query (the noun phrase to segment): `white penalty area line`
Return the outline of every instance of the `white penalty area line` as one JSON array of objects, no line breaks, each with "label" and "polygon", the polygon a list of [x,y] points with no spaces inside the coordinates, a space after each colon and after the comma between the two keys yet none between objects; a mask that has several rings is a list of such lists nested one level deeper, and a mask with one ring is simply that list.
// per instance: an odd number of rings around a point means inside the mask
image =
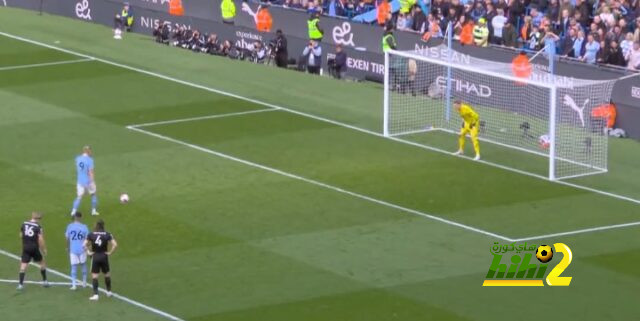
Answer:
[{"label": "white penalty area line", "polygon": [[[186,321],[182,319],[165,312],[149,306],[115,293],[113,293],[113,297],[120,300],[158,315],[170,320],[177,321]],[[68,275],[51,268],[47,267],[47,271],[55,275],[63,278],[69,280],[73,279]],[[22,259],[19,256],[1,249],[0,250],[0,254],[19,261]],[[99,291],[106,294],[108,292],[104,289],[99,287]],[[31,265],[38,266],[32,262]]]},{"label": "white penalty area line", "polygon": [[41,67],[52,66],[71,64],[93,61],[96,59],[90,58],[84,58],[82,59],[68,60],[44,63],[30,64],[21,65],[9,66],[0,67],[0,71],[4,71],[20,69],[24,69]]},{"label": "white penalty area line", "polygon": [[171,120],[154,122],[145,123],[132,125],[127,126],[127,128],[137,128],[171,124],[211,119],[222,118],[237,116],[259,113],[275,111],[279,110],[279,108],[267,108],[265,109],[261,109],[238,112],[219,114],[204,116],[187,118]]},{"label": "white penalty area line", "polygon": [[[260,105],[284,111],[357,131],[368,134],[393,140],[402,143],[444,154],[451,155],[451,152],[392,137],[386,137],[381,133],[314,115],[291,109],[254,99],[213,88],[182,80],[169,76],[120,63],[104,59],[91,56],[67,49],[62,48],[37,41],[6,33],[1,31],[0,34],[6,37],[74,55],[94,60],[114,66],[134,71],[154,77],[181,84],[187,86],[230,97]],[[640,199],[636,199],[629,197],[581,185],[558,180],[549,180],[544,176],[530,173],[502,165],[497,164],[483,160],[477,161],[486,165],[550,182],[575,188],[640,205]],[[146,132],[138,128],[129,127],[129,129]],[[500,239],[512,241],[513,239],[503,237]],[[464,157],[459,157],[471,161],[474,159]]]},{"label": "white penalty area line", "polygon": [[[48,282],[49,285],[54,286],[70,286],[73,284],[70,282]],[[2,279],[0,279],[0,283],[18,284],[19,282],[18,280]],[[29,281],[25,280],[24,282],[23,280],[23,284],[27,284],[44,285],[44,281]]]},{"label": "white penalty area line", "polygon": [[128,129],[170,142],[184,146],[209,154],[256,168],[301,181],[364,200],[391,208],[433,220],[495,238],[511,242],[514,241],[510,238],[470,226],[412,209],[374,198],[335,186],[280,170],[233,156],[209,149],[180,140],[152,132],[137,127],[127,126]]},{"label": "white penalty area line", "polygon": [[602,226],[577,230],[550,234],[535,236],[520,238],[511,241],[516,242],[520,242],[532,240],[545,239],[549,239],[564,236],[568,236],[586,233],[589,233],[614,229],[624,228],[629,227],[636,226],[640,225],[640,220],[635,222],[626,223],[604,226]]}]

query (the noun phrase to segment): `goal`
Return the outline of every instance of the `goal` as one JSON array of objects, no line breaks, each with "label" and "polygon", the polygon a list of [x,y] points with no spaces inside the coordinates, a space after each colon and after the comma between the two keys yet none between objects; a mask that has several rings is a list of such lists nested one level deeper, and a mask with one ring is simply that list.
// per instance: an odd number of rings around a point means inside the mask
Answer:
[{"label": "goal", "polygon": [[417,52],[389,51],[385,53],[384,114],[383,132],[385,136],[442,151],[455,151],[457,147],[457,136],[462,121],[453,107],[453,101],[458,99],[471,105],[480,116],[479,137],[484,161],[553,180],[607,172],[608,137],[604,131],[604,119],[592,116],[593,109],[610,101],[611,93],[615,81],[596,81],[553,76],[547,66],[533,65],[531,76],[524,78],[514,76],[510,64],[474,58],[452,50],[444,46],[434,48],[441,54],[433,55],[433,47],[428,55]]}]

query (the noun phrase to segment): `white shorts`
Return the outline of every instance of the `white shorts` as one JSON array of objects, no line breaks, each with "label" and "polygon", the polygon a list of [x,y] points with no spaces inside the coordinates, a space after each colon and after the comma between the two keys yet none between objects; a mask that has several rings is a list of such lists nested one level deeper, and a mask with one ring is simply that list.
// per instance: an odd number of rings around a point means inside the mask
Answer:
[{"label": "white shorts", "polygon": [[87,260],[87,255],[86,253],[78,254],[70,253],[70,264],[72,265],[85,264]]},{"label": "white shorts", "polygon": [[91,184],[84,186],[86,185],[77,184],[77,195],[80,197],[84,195],[84,194],[88,192],[90,194],[95,194],[97,190],[96,185],[95,183],[89,183]]}]

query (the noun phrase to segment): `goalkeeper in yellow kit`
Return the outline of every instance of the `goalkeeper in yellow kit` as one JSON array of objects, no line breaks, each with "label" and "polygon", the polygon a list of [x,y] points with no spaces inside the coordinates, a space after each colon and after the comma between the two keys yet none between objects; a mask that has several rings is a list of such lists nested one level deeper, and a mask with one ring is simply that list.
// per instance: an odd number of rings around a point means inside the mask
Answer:
[{"label": "goalkeeper in yellow kit", "polygon": [[464,122],[459,135],[459,147],[458,151],[453,154],[456,155],[462,155],[464,152],[465,138],[466,134],[470,134],[473,145],[476,155],[474,160],[480,160],[480,150],[478,138],[479,124],[479,116],[471,107],[471,106],[459,100],[454,101],[455,108],[459,113]]}]

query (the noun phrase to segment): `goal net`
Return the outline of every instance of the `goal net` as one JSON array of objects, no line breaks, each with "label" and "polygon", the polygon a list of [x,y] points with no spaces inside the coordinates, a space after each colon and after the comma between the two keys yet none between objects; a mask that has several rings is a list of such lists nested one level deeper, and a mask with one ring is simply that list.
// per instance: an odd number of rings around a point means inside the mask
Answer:
[{"label": "goal net", "polygon": [[453,100],[460,100],[470,105],[480,115],[479,132],[483,160],[495,164],[554,180],[606,172],[608,139],[604,131],[604,119],[591,115],[596,107],[609,103],[614,81],[595,81],[561,77],[553,77],[545,66],[533,66],[531,74],[526,79],[514,76],[510,64],[478,59],[450,50],[445,45],[437,50],[447,53],[434,56],[411,52],[390,51],[385,54],[384,119],[383,130],[385,136],[407,141],[433,149],[450,152],[457,150],[457,135],[463,122],[453,106]]}]

